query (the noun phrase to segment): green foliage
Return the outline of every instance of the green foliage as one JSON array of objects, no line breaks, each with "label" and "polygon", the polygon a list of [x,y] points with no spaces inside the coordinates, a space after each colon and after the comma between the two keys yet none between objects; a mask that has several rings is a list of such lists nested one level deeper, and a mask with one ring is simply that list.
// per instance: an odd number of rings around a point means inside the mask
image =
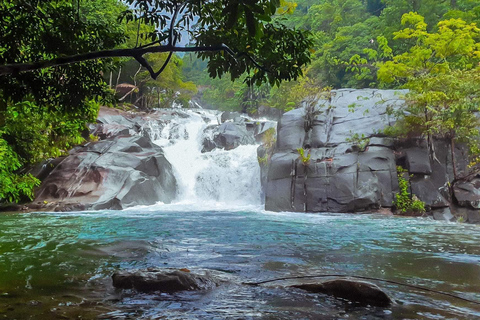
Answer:
[{"label": "green foliage", "polygon": [[425,203],[421,201],[414,195],[409,192],[409,180],[404,178],[404,175],[407,171],[398,165],[397,169],[399,188],[400,192],[395,195],[395,199],[393,204],[398,211],[402,214],[421,214],[425,212]]},{"label": "green foliage", "polygon": [[[172,107],[173,102],[184,107],[188,107],[188,103],[191,98],[197,91],[196,85],[192,81],[184,82],[182,78],[181,69],[183,61],[176,55],[172,55],[170,62],[165,68],[160,77],[156,79],[152,79],[147,71],[142,67],[142,71],[138,76],[139,85],[141,93],[145,97],[150,101],[152,101],[147,104],[152,107],[163,108],[167,108]],[[147,61],[152,65],[154,69],[159,69],[164,63],[168,55],[166,52],[161,54],[150,54],[146,56]]]},{"label": "green foliage", "polygon": [[401,84],[412,91],[406,96],[407,105],[402,116],[396,126],[402,128],[396,131],[422,136],[432,137],[442,137],[450,140],[453,145],[457,141],[467,143],[473,157],[479,156],[478,145],[480,137],[478,129],[478,118],[473,115],[479,111],[478,85],[480,78],[480,29],[474,24],[470,24],[460,19],[452,19],[440,21],[436,32],[429,32],[423,17],[415,13],[408,13],[401,18],[405,28],[395,33],[395,38],[412,40],[415,44],[406,52],[393,56],[391,60],[379,63],[378,77],[383,82]]},{"label": "green foliage", "polygon": [[16,154],[3,138],[3,132],[0,131],[0,201],[18,202],[25,198],[32,199],[33,197],[33,188],[39,184],[39,181],[31,175],[21,175],[14,173],[21,167],[21,163]]},{"label": "green foliage", "polygon": [[[144,0],[126,0],[130,7],[124,14],[127,21],[136,20],[156,26],[153,32],[143,36],[148,39],[161,42],[165,41],[173,36],[176,40],[181,40],[183,32],[188,34],[195,47],[207,47],[225,45],[234,52],[220,51],[204,51],[197,53],[202,60],[208,60],[207,67],[210,77],[221,77],[227,75],[233,80],[238,79],[246,73],[249,83],[259,85],[267,82],[271,85],[279,85],[282,80],[295,80],[302,74],[302,70],[310,61],[310,50],[312,42],[308,31],[289,28],[282,23],[282,19],[274,17],[278,9],[278,16],[282,17],[293,10],[294,4],[285,1],[273,0],[235,1],[226,0],[208,1],[186,1],[182,3],[170,0],[158,1],[149,1],[148,6]],[[178,18],[173,25],[172,35],[166,25],[170,25],[170,16],[178,14]]]},{"label": "green foliage", "polygon": [[264,144],[267,149],[270,149],[274,147],[276,142],[276,129],[274,128],[270,128],[264,132],[262,139],[263,144]]},{"label": "green foliage", "polygon": [[365,151],[366,148],[370,142],[370,139],[363,134],[363,132],[360,136],[358,133],[352,133],[350,130],[351,137],[346,138],[346,142],[349,142],[357,146],[358,146],[359,150],[361,151]]},{"label": "green foliage", "polygon": [[268,164],[268,154],[264,154],[266,155],[262,157],[258,157],[258,161],[261,166],[263,166]]},{"label": "green foliage", "polygon": [[307,155],[305,154],[305,150],[302,148],[298,148],[297,151],[299,153],[301,161],[304,166],[308,166],[310,162],[311,155],[309,150]]},{"label": "green foliage", "polygon": [[373,87],[394,87],[400,85],[396,83],[379,83],[377,77],[378,63],[390,60],[393,55],[399,55],[409,50],[416,43],[411,39],[396,37],[395,33],[402,29],[402,16],[411,12],[415,12],[424,17],[428,32],[436,32],[438,21],[452,19],[463,19],[467,24],[480,22],[480,5],[479,1],[465,0],[449,1],[427,0],[331,0],[314,1],[308,0],[297,0],[297,9],[285,23],[292,26],[306,27],[313,33],[315,54],[312,59],[312,65],[307,75],[323,86],[331,86],[335,88],[352,87],[356,88]]},{"label": "green foliage", "polygon": [[[63,154],[74,145],[83,142],[82,132],[86,130],[86,123],[95,121],[100,103],[105,104],[112,101],[113,95],[103,79],[102,71],[112,68],[110,60],[96,61],[92,60],[75,64],[65,65],[34,71],[0,76],[0,164],[0,202],[16,202],[33,197],[33,188],[39,182],[30,175],[21,175],[17,172],[22,166]],[[126,7],[115,0],[98,0],[81,2],[61,0],[38,1],[20,0],[5,0],[0,3],[0,65],[7,64],[33,62],[82,53],[113,48],[125,41],[125,27],[116,21],[116,17]]]}]

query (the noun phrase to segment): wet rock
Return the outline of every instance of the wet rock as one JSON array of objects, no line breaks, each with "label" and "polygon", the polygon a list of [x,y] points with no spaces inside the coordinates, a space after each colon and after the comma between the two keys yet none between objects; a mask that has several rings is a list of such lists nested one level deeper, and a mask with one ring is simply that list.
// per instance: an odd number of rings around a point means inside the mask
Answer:
[{"label": "wet rock", "polygon": [[476,181],[459,183],[456,183],[453,188],[455,197],[457,201],[460,206],[466,207],[474,209],[480,209],[480,188],[476,187],[479,184],[480,180]]},{"label": "wet rock", "polygon": [[428,154],[428,150],[425,148],[413,148],[406,151],[406,160],[407,168],[410,174],[420,174],[429,175],[433,172],[430,164],[430,158]]},{"label": "wet rock", "polygon": [[56,204],[54,210],[67,211],[79,209],[93,209],[97,210],[108,209],[121,209],[138,205],[149,205],[161,201],[165,203],[171,202],[176,195],[177,185],[171,165],[164,156],[163,149],[142,136],[124,137],[121,136],[91,143],[81,147],[77,148],[57,166],[43,182],[36,194],[35,202]]},{"label": "wet rock", "polygon": [[443,208],[449,206],[449,202],[442,194],[441,190],[436,187],[430,176],[426,176],[422,175],[414,177],[410,179],[410,184],[412,193],[414,194],[426,204],[424,205],[434,208]]},{"label": "wet rock", "polygon": [[217,286],[219,282],[208,275],[200,275],[192,273],[187,270],[180,270],[160,269],[150,268],[145,270],[129,270],[116,272],[112,277],[114,287],[122,289],[134,289],[138,291],[145,292],[159,291],[160,292],[172,293],[182,291],[190,291],[211,289]]},{"label": "wet rock", "polygon": [[[333,91],[330,100],[318,100],[313,109],[309,106],[287,112],[282,117],[278,125],[277,144],[268,169],[268,177],[265,189],[266,199],[266,210],[277,211],[340,212],[356,212],[392,206],[394,195],[398,188],[396,168],[396,160],[393,150],[393,141],[389,138],[380,138],[373,136],[393,122],[388,110],[404,103],[398,95],[405,91],[381,90],[356,90],[346,89]],[[310,159],[305,164],[301,159],[298,148],[303,148],[305,155],[310,154]],[[355,104],[355,112],[351,112],[351,104]],[[369,146],[368,137],[372,140]]]},{"label": "wet rock", "polygon": [[[275,133],[271,136],[274,139],[276,139],[276,133],[277,123],[270,121],[263,121],[261,122],[257,122],[254,128],[254,132],[256,141],[260,143],[267,143],[271,142],[269,141],[264,141],[267,135],[269,139],[270,137],[271,132]],[[271,141],[273,143],[275,141]]]},{"label": "wet rock", "polygon": [[54,158],[48,159],[39,163],[35,165],[26,172],[31,174],[41,181],[45,179],[55,168],[55,167],[63,161],[65,157],[57,157],[59,158]]},{"label": "wet rock", "polygon": [[294,285],[293,287],[308,291],[314,293],[321,293],[345,299],[364,305],[368,305],[382,307],[389,307],[392,303],[392,299],[381,289],[376,285],[368,282],[345,279],[335,279],[332,280],[314,284],[306,284]]},{"label": "wet rock", "polygon": [[304,127],[305,123],[304,118],[305,113],[304,109],[297,109],[284,113],[278,125],[277,148],[279,150],[285,151],[288,150],[295,150],[304,146],[305,136],[305,131]]},{"label": "wet rock", "polygon": [[226,150],[230,150],[242,145],[255,144],[255,140],[251,132],[247,131],[245,123],[239,122],[225,122],[220,125],[216,130],[215,135],[213,141],[216,143],[217,147],[223,148]]},{"label": "wet rock", "polygon": [[465,207],[453,206],[452,208],[452,212],[457,219],[458,221],[465,222],[473,224],[480,224],[480,210],[467,208]]},{"label": "wet rock", "polygon": [[201,151],[202,153],[209,152],[213,150],[218,147],[217,146],[216,144],[211,138],[208,137],[204,138],[202,145],[202,149]]},{"label": "wet rock", "polygon": [[281,117],[283,113],[284,112],[278,109],[269,107],[264,105],[260,105],[257,110],[256,112],[253,116],[261,118],[265,118],[277,121],[280,120]]},{"label": "wet rock", "polygon": [[432,211],[432,215],[434,219],[434,220],[449,221],[454,221],[455,219],[450,209],[451,208],[446,207],[448,208],[444,208],[433,210]]},{"label": "wet rock", "polygon": [[[407,91],[366,89],[360,90],[342,89],[331,91],[329,99],[319,100],[313,104],[307,103],[301,108],[284,113],[278,125],[277,143],[269,165],[267,179],[265,186],[265,209],[272,211],[346,212],[358,212],[384,207],[392,207],[395,194],[398,190],[397,165],[408,169],[408,176],[413,175],[410,181],[411,190],[426,206],[427,210],[450,207],[452,200],[449,187],[453,179],[453,165],[455,161],[458,177],[468,173],[466,147],[456,144],[455,155],[453,162],[448,141],[439,139],[434,141],[435,158],[430,156],[425,139],[414,137],[406,139],[395,139],[383,136],[383,130],[395,123],[396,119],[391,112],[402,107],[405,103],[401,96]],[[474,182],[455,186],[455,196],[461,206],[472,208],[480,208],[480,180],[477,186]],[[299,149],[303,149],[305,156],[309,155],[309,161],[302,161]]]},{"label": "wet rock", "polygon": [[241,114],[238,112],[236,112],[226,111],[222,113],[220,117],[221,119],[221,123],[223,123],[229,120],[234,120],[236,118],[241,117]]}]

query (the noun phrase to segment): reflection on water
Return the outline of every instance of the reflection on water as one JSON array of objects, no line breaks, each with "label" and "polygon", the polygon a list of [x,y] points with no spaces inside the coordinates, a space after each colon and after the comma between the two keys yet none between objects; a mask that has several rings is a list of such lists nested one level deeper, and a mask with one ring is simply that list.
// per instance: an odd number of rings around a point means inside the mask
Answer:
[{"label": "reflection on water", "polygon": [[[383,278],[453,293],[480,302],[480,235],[478,226],[437,222],[429,220],[366,215],[271,213],[252,208],[197,210],[186,204],[137,208],[119,212],[86,212],[80,213],[9,215],[0,215],[0,318],[13,319],[98,319],[186,319],[239,319],[343,318],[362,319],[439,319],[448,318],[475,319],[480,317],[480,307],[460,300],[384,283],[377,283],[392,295],[398,304],[388,309],[362,308],[337,299],[284,288],[287,282],[276,282],[260,287],[245,286],[240,283],[279,277],[337,273]],[[117,291],[111,287],[110,275],[118,268],[143,268],[151,266],[214,270],[229,279],[228,283],[208,292],[184,293],[173,295],[139,294]]]}]

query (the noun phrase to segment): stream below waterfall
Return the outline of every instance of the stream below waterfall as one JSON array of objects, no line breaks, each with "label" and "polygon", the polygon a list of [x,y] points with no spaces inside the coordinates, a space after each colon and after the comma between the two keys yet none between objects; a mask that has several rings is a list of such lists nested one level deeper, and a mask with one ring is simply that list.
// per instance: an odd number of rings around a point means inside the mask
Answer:
[{"label": "stream below waterfall", "polygon": [[[215,122],[215,116],[197,111],[191,118],[169,123],[166,127],[150,128],[152,139],[164,148],[165,155],[172,164],[179,186],[176,203],[131,208],[121,211],[95,211],[56,213],[0,214],[0,318],[11,319],[476,319],[480,318],[480,305],[438,294],[381,282],[376,283],[388,292],[396,303],[388,308],[362,307],[343,300],[286,287],[303,280],[276,281],[255,288],[241,283],[285,277],[295,277],[325,274],[343,274],[381,278],[451,293],[480,303],[480,226],[436,221],[420,218],[406,218],[372,214],[336,214],[274,213],[263,210],[256,145],[241,146],[231,151],[217,150],[201,154],[201,147],[206,117]],[[187,268],[193,271],[208,271],[226,281],[218,287],[207,291],[172,294],[141,294],[127,290],[117,290],[112,287],[111,275],[115,270],[147,267]]]},{"label": "stream below waterfall", "polygon": [[[298,290],[284,288],[287,282],[276,282],[260,287],[244,286],[242,282],[262,280],[279,277],[339,273],[388,279],[456,294],[480,302],[480,234],[477,226],[439,222],[424,219],[390,217],[375,215],[272,213],[254,207],[205,209],[189,205],[159,205],[115,212],[109,211],[62,213],[5,214],[0,216],[0,318],[13,319],[295,319],[479,319],[480,307],[464,301],[394,285],[379,283],[397,302],[388,309],[357,307],[346,302],[323,295],[308,294]],[[110,277],[115,269],[164,267],[214,270],[230,281],[211,291],[170,295],[140,294],[118,291],[113,288]]]}]

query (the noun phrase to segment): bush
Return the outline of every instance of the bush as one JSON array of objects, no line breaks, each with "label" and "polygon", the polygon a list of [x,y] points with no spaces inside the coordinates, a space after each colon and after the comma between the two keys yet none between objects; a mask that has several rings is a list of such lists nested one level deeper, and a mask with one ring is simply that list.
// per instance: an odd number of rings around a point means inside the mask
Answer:
[{"label": "bush", "polygon": [[302,161],[303,165],[307,166],[308,164],[309,166],[311,156],[310,151],[309,149],[307,156],[305,153],[305,150],[302,148],[298,148],[297,151],[299,153],[301,161]]},{"label": "bush", "polygon": [[27,175],[19,175],[14,172],[21,167],[21,163],[16,154],[3,138],[1,138],[3,133],[0,130],[0,202],[8,201],[9,202],[18,202],[25,198],[32,199],[33,197],[33,188],[38,185],[39,185],[40,181],[29,174]]},{"label": "bush", "polygon": [[425,212],[425,203],[418,199],[417,195],[413,195],[408,191],[409,185],[409,180],[404,178],[405,169],[399,166],[397,168],[397,172],[399,187],[400,192],[395,195],[394,205],[397,210],[402,214],[421,214]]}]

